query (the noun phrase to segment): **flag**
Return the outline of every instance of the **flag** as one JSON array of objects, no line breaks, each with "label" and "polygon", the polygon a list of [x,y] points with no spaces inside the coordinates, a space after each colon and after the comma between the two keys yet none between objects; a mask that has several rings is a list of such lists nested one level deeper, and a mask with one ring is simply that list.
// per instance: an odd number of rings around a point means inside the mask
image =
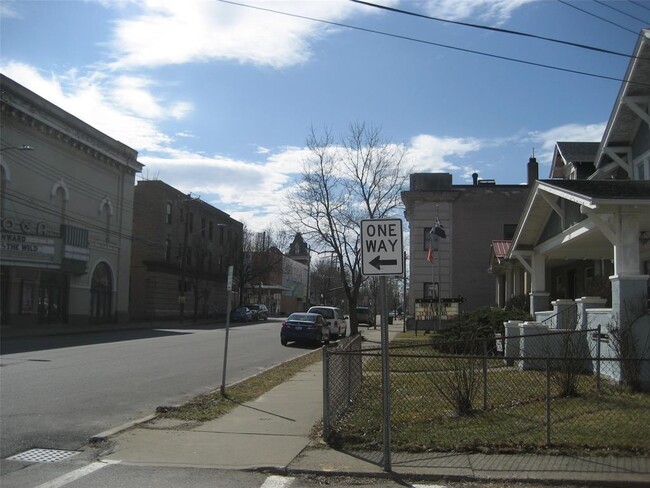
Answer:
[{"label": "flag", "polygon": [[433,262],[433,246],[430,244],[428,248],[427,258],[426,258],[428,262]]},{"label": "flag", "polygon": [[433,262],[434,257],[433,252],[438,250],[438,242],[440,238],[446,238],[446,233],[439,219],[440,218],[436,218],[434,226],[431,229],[429,233],[429,239],[430,241],[428,249],[427,257],[427,261]]},{"label": "flag", "polygon": [[436,218],[435,224],[433,229],[432,230],[433,234],[438,237],[441,238],[446,238],[446,234],[444,229],[439,219],[440,218]]}]

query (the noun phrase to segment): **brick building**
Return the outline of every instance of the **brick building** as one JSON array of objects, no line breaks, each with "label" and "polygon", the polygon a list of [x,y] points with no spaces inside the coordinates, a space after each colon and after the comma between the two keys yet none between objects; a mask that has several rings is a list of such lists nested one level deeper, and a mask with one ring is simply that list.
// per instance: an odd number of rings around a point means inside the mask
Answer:
[{"label": "brick building", "polygon": [[[178,317],[203,317],[217,313],[223,316],[227,308],[227,279],[228,267],[233,264],[241,248],[243,225],[224,212],[195,197],[186,194],[161,181],[139,181],[135,188],[134,209],[134,233],[131,272],[131,315],[133,319],[150,320]],[[237,303],[235,296],[232,302]]]}]

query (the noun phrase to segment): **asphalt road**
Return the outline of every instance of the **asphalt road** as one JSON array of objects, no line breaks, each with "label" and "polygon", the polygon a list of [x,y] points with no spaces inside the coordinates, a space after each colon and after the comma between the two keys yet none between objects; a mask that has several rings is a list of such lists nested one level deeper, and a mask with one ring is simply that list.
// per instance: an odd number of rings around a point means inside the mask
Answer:
[{"label": "asphalt road", "polygon": [[[0,455],[2,459],[28,449],[39,448],[74,450],[85,444],[91,436],[154,412],[157,406],[178,404],[221,385],[225,332],[225,324],[193,328],[187,322],[185,328],[119,331],[3,341],[0,374],[1,387],[0,408]],[[266,322],[252,323],[230,327],[226,385],[245,378],[283,361],[304,354],[308,349],[281,346],[279,338],[280,319],[270,319]]]}]

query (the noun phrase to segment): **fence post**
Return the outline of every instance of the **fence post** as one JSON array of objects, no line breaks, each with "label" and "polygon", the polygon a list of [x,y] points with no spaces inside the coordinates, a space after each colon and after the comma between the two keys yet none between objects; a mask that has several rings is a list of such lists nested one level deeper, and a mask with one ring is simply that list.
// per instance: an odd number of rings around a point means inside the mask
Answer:
[{"label": "fence post", "polygon": [[551,390],[550,367],[550,362],[548,356],[546,358],[546,399],[545,403],[546,417],[546,445],[549,446],[551,445]]},{"label": "fence post", "polygon": [[329,403],[329,354],[328,345],[323,345],[322,350],[323,356],[322,360],[323,382],[323,432],[324,440],[327,442],[330,437],[330,426]]},{"label": "fence post", "polygon": [[602,331],[601,330],[602,327],[599,323],[598,328],[597,336],[596,355],[597,355],[596,362],[596,382],[597,392],[600,392],[601,388],[601,335]]},{"label": "fence post", "polygon": [[352,364],[353,356],[350,351],[352,349],[346,346],[346,368],[347,386],[346,397],[348,406],[351,401],[352,397]]},{"label": "fence post", "polygon": [[488,371],[487,364],[487,339],[483,339],[483,356],[482,360],[483,372],[483,409],[484,411],[488,409],[488,384],[487,375]]}]

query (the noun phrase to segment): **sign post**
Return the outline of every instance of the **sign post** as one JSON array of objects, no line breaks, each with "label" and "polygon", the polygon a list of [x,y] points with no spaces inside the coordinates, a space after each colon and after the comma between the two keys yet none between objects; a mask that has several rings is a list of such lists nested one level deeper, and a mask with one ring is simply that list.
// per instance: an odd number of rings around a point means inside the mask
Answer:
[{"label": "sign post", "polygon": [[222,381],[220,389],[221,396],[225,396],[226,375],[228,346],[229,336],[230,317],[231,311],[231,297],[233,277],[233,266],[231,265],[228,269],[227,294],[227,305],[226,328],[224,350],[223,364],[222,373]]},{"label": "sign post", "polygon": [[376,219],[374,220],[362,220],[361,225],[361,246],[362,274],[368,276],[380,276],[381,322],[382,376],[383,424],[383,467],[385,471],[391,472],[390,395],[389,361],[388,348],[388,304],[386,282],[386,276],[402,275],[404,271],[402,221],[398,219]]}]

